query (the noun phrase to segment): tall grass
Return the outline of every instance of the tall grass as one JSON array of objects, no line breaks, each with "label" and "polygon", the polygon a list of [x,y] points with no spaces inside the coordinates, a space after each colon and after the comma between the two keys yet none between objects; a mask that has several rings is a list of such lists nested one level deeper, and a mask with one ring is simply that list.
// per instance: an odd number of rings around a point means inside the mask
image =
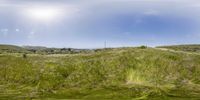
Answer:
[{"label": "tall grass", "polygon": [[200,97],[200,56],[196,55],[190,55],[183,53],[176,53],[167,51],[163,51],[149,48],[144,49],[140,48],[120,48],[118,49],[113,49],[103,50],[95,53],[87,54],[75,54],[63,56],[55,56],[37,55],[35,56],[27,55],[26,59],[21,56],[9,55],[0,55],[0,98],[8,99],[35,98],[71,98],[75,99],[79,98],[92,99],[127,99],[136,98],[141,99],[157,97]]}]

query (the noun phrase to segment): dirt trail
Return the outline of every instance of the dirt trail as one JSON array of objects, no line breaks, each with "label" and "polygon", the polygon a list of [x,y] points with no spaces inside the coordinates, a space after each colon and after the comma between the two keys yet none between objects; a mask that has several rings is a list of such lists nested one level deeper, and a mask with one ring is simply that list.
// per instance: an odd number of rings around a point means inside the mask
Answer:
[{"label": "dirt trail", "polygon": [[155,49],[165,51],[175,52],[178,53],[182,53],[194,55],[200,55],[200,53],[190,52],[182,51],[178,51],[170,49],[164,48],[153,48]]}]

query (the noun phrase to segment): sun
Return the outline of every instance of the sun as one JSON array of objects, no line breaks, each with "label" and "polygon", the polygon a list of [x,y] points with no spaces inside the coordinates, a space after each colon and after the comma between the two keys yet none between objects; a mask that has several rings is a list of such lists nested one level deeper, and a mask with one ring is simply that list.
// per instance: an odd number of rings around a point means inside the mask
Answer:
[{"label": "sun", "polygon": [[59,17],[60,12],[59,9],[55,8],[47,7],[43,8],[31,8],[27,10],[29,16],[34,19],[41,21],[50,21],[56,19],[58,17]]}]

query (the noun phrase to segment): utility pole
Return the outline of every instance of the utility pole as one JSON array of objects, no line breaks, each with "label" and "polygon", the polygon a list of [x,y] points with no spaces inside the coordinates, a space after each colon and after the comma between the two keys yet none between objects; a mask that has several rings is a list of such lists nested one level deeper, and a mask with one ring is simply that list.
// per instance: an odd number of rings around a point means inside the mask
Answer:
[{"label": "utility pole", "polygon": [[106,41],[104,41],[104,48],[106,48]]}]

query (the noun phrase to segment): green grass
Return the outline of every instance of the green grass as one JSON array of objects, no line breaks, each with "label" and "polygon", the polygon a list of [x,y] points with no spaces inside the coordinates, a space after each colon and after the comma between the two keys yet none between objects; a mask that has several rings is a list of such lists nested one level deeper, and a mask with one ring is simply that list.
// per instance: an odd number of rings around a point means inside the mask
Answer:
[{"label": "green grass", "polygon": [[16,53],[16,52],[20,53],[25,52],[29,52],[27,50],[21,47],[13,45],[8,45],[0,44],[0,54],[3,53]]},{"label": "green grass", "polygon": [[200,99],[200,56],[196,55],[178,52],[164,51],[151,48],[120,48],[114,49],[102,50],[85,54],[46,55],[40,55],[28,54],[26,59],[19,55],[21,54],[0,54],[0,99],[6,100],[9,99],[42,99],[46,100],[63,99],[89,99],[93,100],[98,99],[121,99],[125,100],[136,99],[136,100],[143,99],[155,99],[159,100],[162,99],[166,100],[170,99],[181,100],[196,100]]},{"label": "green grass", "polygon": [[191,45],[187,44],[189,45],[179,45],[165,46],[159,46],[156,48],[165,48],[174,50],[179,51],[193,52],[195,52],[200,53],[200,45],[196,44],[189,44]]}]

